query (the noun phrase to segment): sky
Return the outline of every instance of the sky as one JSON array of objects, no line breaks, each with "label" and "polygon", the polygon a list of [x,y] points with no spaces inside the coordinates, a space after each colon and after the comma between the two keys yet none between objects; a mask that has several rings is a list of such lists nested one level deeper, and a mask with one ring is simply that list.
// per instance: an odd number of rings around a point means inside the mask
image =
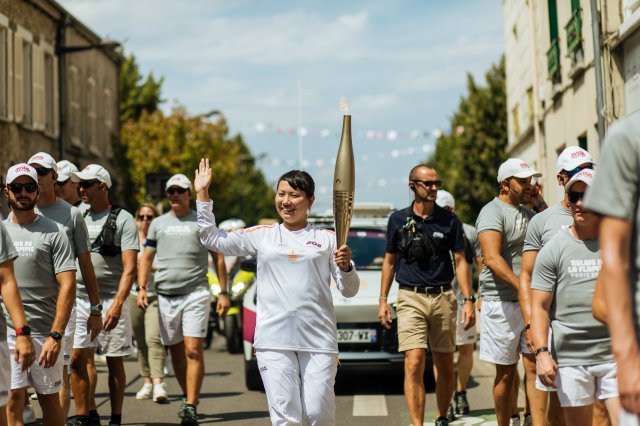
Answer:
[{"label": "sky", "polygon": [[381,1],[205,0],[58,0],[64,7],[102,37],[121,41],[127,53],[134,53],[142,72],[164,78],[162,109],[168,112],[175,106],[185,106],[191,115],[220,110],[230,126],[231,134],[241,134],[269,182],[275,183],[282,173],[299,167],[309,172],[316,181],[316,202],[313,209],[318,213],[331,209],[332,182],[342,123],[339,98],[346,98],[351,116],[356,172],[355,202],[391,202],[397,209],[409,204],[412,198],[407,186],[409,169],[428,158],[438,134],[449,131],[449,120],[465,92],[467,72],[479,80],[504,51],[502,4],[501,0],[407,0]]}]

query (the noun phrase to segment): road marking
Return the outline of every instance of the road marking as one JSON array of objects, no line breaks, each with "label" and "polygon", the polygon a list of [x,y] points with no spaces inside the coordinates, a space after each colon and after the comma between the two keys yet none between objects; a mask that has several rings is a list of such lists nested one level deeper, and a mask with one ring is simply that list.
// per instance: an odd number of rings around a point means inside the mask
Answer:
[{"label": "road marking", "polygon": [[387,404],[385,395],[354,395],[353,410],[353,416],[388,416]]}]

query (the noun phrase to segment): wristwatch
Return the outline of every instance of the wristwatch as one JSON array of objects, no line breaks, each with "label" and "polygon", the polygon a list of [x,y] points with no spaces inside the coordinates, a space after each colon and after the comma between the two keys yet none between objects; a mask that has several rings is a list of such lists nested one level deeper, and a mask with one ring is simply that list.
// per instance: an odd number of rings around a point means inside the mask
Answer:
[{"label": "wristwatch", "polygon": [[466,297],[463,299],[463,303],[466,303],[468,301],[472,301],[470,302],[475,303],[476,299],[475,296],[471,295],[471,296]]},{"label": "wristwatch", "polygon": [[90,307],[90,311],[94,311],[101,312],[103,309],[103,305],[99,303],[100,304],[95,305],[91,305]]},{"label": "wristwatch", "polygon": [[16,331],[16,336],[30,336],[31,334],[31,330],[30,326],[25,324],[20,328],[18,328],[14,331]]},{"label": "wristwatch", "polygon": [[549,352],[549,351],[548,347],[541,347],[537,349],[536,349],[533,355],[537,357],[540,353],[545,352]]},{"label": "wristwatch", "polygon": [[51,331],[48,336],[57,341],[59,341],[62,339],[63,335],[60,333],[56,331]]}]

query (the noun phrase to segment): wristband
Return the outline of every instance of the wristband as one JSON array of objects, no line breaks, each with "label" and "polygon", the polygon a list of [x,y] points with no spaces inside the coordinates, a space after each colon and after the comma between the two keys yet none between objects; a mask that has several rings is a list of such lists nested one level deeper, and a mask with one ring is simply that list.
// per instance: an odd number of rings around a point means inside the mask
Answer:
[{"label": "wristband", "polygon": [[549,351],[548,347],[541,347],[537,349],[536,349],[533,355],[537,357],[540,353],[546,352],[550,352]]},{"label": "wristband", "polygon": [[91,305],[90,307],[90,311],[93,312],[100,312],[104,309],[103,308],[102,304],[98,303],[97,305]]},{"label": "wristband", "polygon": [[463,300],[464,304],[465,303],[468,301],[472,301],[470,302],[475,303],[476,298],[472,295],[473,296],[465,297]]},{"label": "wristband", "polygon": [[31,329],[29,325],[26,324],[19,328],[15,328],[16,336],[30,336],[31,334]]},{"label": "wristband", "polygon": [[385,301],[387,300],[387,296],[381,296],[380,295],[379,300],[385,300]]},{"label": "wristband", "polygon": [[100,317],[102,316],[100,312],[98,311],[94,311],[90,313],[90,316],[96,317]]},{"label": "wristband", "polygon": [[220,295],[228,296],[229,294],[229,292],[227,291],[220,291],[219,294]]}]

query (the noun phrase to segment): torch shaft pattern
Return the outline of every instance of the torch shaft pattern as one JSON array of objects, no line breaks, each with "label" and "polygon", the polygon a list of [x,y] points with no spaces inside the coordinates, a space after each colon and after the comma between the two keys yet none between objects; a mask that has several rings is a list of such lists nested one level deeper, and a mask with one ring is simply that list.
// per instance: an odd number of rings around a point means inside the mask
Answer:
[{"label": "torch shaft pattern", "polygon": [[341,140],[336,160],[333,185],[333,208],[337,245],[339,247],[346,244],[348,233],[350,226],[353,210],[355,183],[355,168],[351,132],[351,115],[344,115],[343,126]]}]

